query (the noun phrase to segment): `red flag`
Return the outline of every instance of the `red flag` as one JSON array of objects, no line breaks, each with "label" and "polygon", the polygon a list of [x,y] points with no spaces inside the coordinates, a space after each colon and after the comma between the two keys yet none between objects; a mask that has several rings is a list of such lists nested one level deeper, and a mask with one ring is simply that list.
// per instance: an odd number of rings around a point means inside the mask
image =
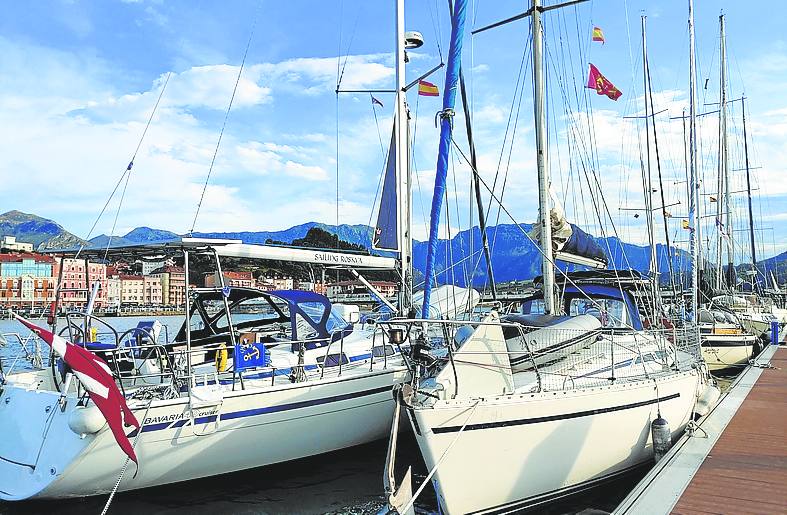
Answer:
[{"label": "red flag", "polygon": [[595,66],[591,62],[587,86],[586,87],[591,89],[595,89],[598,95],[604,95],[613,100],[617,100],[623,93],[615,87],[609,80],[605,78]]},{"label": "red flag", "polygon": [[118,444],[131,460],[137,463],[137,458],[133,448],[122,426],[135,426],[138,430],[141,426],[128,406],[124,397],[119,390],[106,363],[93,353],[33,324],[20,316],[14,315],[18,320],[47,343],[64,361],[73,371],[105,418]]}]

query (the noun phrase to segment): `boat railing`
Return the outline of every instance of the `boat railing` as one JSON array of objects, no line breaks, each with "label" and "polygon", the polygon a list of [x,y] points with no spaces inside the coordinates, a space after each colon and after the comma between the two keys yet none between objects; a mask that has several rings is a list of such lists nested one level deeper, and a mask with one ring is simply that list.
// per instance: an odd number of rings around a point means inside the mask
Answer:
[{"label": "boat railing", "polygon": [[43,368],[43,358],[38,338],[32,332],[23,337],[20,333],[16,332],[0,333],[0,349],[7,349],[7,352],[0,352],[0,381],[4,375],[12,373],[20,363],[24,362],[28,363],[33,368]]},{"label": "boat railing", "polygon": [[[617,381],[645,378],[657,373],[695,362],[699,353],[690,350],[690,343],[682,341],[682,331],[674,328],[639,331],[625,328],[581,329],[526,326],[511,322],[408,319],[391,322],[410,328],[406,331],[413,341],[420,339],[431,346],[430,354],[440,365],[433,373],[442,367],[452,367],[456,383],[456,391],[460,390],[461,374],[457,365],[489,368],[497,365],[474,357],[485,355],[506,355],[513,374],[531,385],[531,392],[556,391],[613,384]],[[505,350],[473,351],[463,350],[462,345],[477,329],[484,326],[500,326],[507,344]],[[422,376],[431,372],[412,353],[409,357],[413,371]],[[673,345],[675,341],[681,341],[682,346]],[[523,384],[516,380],[517,388]],[[381,326],[388,324],[380,321]]]}]

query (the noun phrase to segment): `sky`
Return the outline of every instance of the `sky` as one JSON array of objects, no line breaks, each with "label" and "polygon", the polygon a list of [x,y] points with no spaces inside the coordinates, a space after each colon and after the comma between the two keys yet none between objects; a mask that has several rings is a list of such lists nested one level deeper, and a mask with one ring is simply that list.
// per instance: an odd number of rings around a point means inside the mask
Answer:
[{"label": "sky", "polygon": [[[281,1],[45,0],[6,3],[0,31],[0,211],[15,209],[53,219],[80,237],[124,233],[140,225],[179,232],[278,230],[309,221],[371,224],[392,121],[393,94],[374,93],[384,106],[373,106],[368,93],[334,93],[341,74],[340,90],[392,89],[394,81],[394,1]],[[553,190],[571,220],[596,234],[616,234],[631,242],[646,242],[646,222],[641,167],[645,148],[642,64],[641,15],[647,15],[647,43],[663,186],[652,200],[659,207],[662,188],[671,214],[666,233],[679,245],[686,244],[680,221],[687,213],[682,114],[688,103],[688,1],[596,0],[545,14],[550,169]],[[697,0],[695,10],[700,111],[699,142],[703,208],[707,214],[705,247],[715,253],[714,225],[718,144],[719,85],[719,13],[726,14],[729,99],[745,96],[758,254],[768,256],[787,250],[787,94],[787,46],[781,29],[787,5],[777,0],[758,2],[757,10],[742,2]],[[524,11],[526,1],[471,1],[462,64],[468,84],[480,173],[507,209],[491,208],[490,223],[533,222],[537,215],[528,19],[473,36],[469,31]],[[413,90],[407,95],[411,113],[414,236],[425,239],[439,132],[433,121],[443,98],[419,97]],[[445,59],[451,27],[443,0],[406,1],[406,26],[423,34],[425,46],[409,52],[408,83]],[[473,224],[469,172],[459,151],[452,152],[449,182],[448,222],[442,222],[445,235]],[[728,111],[730,190],[744,190],[741,102],[731,103]],[[736,262],[747,259],[745,194],[731,194]],[[590,61],[624,93],[616,103],[584,87]],[[463,114],[457,108],[455,141],[466,152]],[[603,28],[606,43],[590,42],[592,26]],[[427,77],[442,89],[444,68]],[[664,240],[664,221],[656,219],[657,241]],[[655,143],[651,135],[652,175],[656,174]],[[130,174],[124,174],[132,156],[135,162]]]}]

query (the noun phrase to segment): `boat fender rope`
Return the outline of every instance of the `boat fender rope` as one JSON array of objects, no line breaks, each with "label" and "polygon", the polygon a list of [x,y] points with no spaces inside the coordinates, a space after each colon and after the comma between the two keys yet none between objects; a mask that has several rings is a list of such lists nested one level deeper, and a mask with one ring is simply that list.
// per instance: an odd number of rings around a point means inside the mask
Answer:
[{"label": "boat fender rope", "polygon": [[[130,461],[130,456],[127,456],[126,459],[114,486],[100,515],[106,515],[114,498]],[[153,399],[151,399],[148,403],[146,410],[139,428],[137,431],[132,444],[132,449],[135,449],[137,443],[139,438],[142,433]],[[133,477],[135,479],[139,471],[139,465],[137,462],[137,468]]]}]

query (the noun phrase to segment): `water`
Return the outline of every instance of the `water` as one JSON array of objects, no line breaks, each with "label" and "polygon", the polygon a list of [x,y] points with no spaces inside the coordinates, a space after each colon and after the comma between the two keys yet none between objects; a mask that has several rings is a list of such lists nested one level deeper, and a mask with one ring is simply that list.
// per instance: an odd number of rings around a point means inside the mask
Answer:
[{"label": "water", "polygon": [[[385,504],[381,479],[388,442],[383,440],[366,445],[301,460],[209,478],[133,492],[119,493],[113,502],[110,513],[209,514],[219,513],[226,514],[376,514]],[[644,470],[538,511],[550,515],[584,513],[609,513],[645,474]],[[106,496],[84,499],[11,503],[0,503],[0,514],[21,515],[56,512],[62,514],[100,513],[106,501]],[[400,436],[397,459],[397,478],[401,478],[407,465],[413,465],[415,488],[422,483],[427,473],[412,435],[404,431]],[[432,489],[426,487],[416,506],[418,514],[433,514],[437,512],[436,500]],[[120,331],[135,327],[142,318],[129,317],[108,319]],[[18,332],[24,335],[28,333],[17,321],[0,321],[0,333]],[[161,321],[167,325],[171,339],[175,335],[183,317],[161,317]],[[313,434],[304,434],[301,438],[320,438],[316,428]],[[0,348],[0,355],[9,356],[9,349]],[[128,472],[133,474],[133,463]]]}]

